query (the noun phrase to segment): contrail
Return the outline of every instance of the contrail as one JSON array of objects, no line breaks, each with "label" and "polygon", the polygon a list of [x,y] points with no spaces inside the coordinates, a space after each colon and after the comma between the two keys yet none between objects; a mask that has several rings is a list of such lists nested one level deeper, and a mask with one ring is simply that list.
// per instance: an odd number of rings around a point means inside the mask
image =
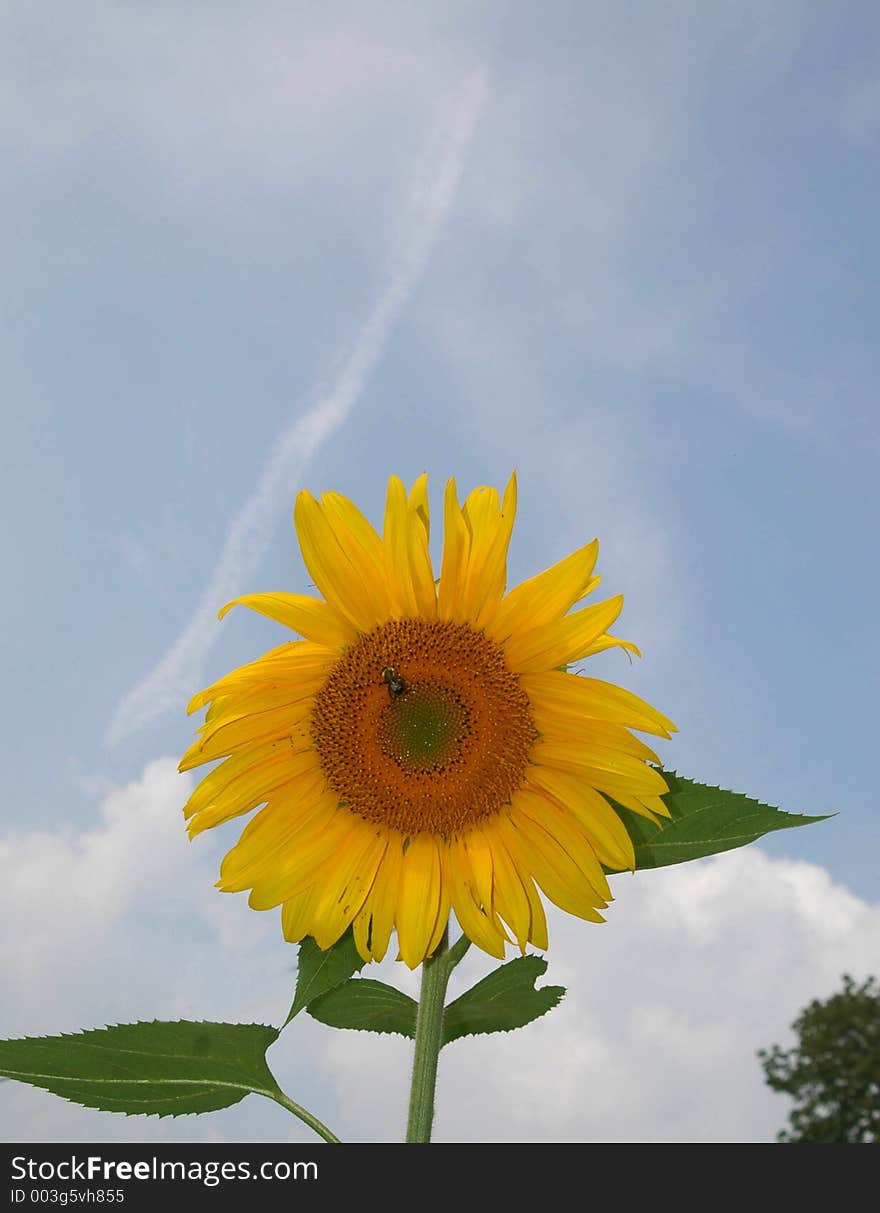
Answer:
[{"label": "contrail", "polygon": [[215,612],[223,603],[243,592],[264,558],[278,515],[290,505],[291,485],[298,483],[309,460],[347,420],[381,357],[397,321],[424,272],[434,242],[455,197],[467,148],[486,97],[487,86],[483,71],[470,76],[445,111],[428,147],[423,168],[415,174],[401,239],[387,268],[385,285],[341,365],[333,387],[286,428],[276,442],[253,491],[232,522],[214,572],[188,623],[153,669],[118,701],[105,734],[105,743],[111,747],[173,709],[178,710],[200,679],[203,663],[218,634]]}]

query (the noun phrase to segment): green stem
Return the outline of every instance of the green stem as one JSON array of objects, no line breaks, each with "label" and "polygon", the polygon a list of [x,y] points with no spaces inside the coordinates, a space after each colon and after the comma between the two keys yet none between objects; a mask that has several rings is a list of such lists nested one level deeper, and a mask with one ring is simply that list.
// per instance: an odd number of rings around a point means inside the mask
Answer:
[{"label": "green stem", "polygon": [[436,952],[423,962],[420,997],[416,1023],[415,1049],[406,1142],[411,1143],[426,1143],[430,1141],[433,1119],[437,1069],[442,1040],[444,1001],[450,974],[469,947],[469,942],[463,935],[452,948],[448,948],[448,928]]},{"label": "green stem", "polygon": [[269,1097],[310,1126],[314,1131],[328,1143],[340,1144],[340,1139],[325,1125],[306,1109],[292,1100],[279,1090],[277,1093],[271,1093]]}]

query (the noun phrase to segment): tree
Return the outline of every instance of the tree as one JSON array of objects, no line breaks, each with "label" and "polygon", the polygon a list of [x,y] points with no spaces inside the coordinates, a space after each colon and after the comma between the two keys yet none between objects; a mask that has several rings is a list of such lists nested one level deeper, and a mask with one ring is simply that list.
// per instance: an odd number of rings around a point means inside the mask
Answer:
[{"label": "tree", "polygon": [[758,1053],[769,1087],[792,1097],[796,1104],[790,1114],[791,1131],[780,1132],[778,1141],[788,1143],[880,1143],[880,984],[871,976],[860,986],[848,975],[843,975],[843,990],[824,1001],[813,1000],[791,1026],[799,1038],[798,1046],[785,1052],[777,1045]]}]

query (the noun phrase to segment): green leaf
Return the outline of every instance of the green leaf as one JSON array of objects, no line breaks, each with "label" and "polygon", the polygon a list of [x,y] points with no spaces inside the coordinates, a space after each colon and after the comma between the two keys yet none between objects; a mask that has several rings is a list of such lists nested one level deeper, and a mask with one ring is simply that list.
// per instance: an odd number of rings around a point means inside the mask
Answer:
[{"label": "green leaf", "polygon": [[565,988],[557,986],[535,987],[536,980],[546,971],[547,963],[541,956],[530,955],[517,958],[499,967],[447,1007],[444,1012],[443,1029],[443,1045],[466,1035],[509,1031],[530,1023],[557,1005],[565,993]]},{"label": "green leaf", "polygon": [[743,795],[689,780],[673,772],[663,771],[670,790],[662,798],[672,814],[671,820],[661,822],[660,827],[617,804],[613,805],[634,842],[637,869],[655,868],[699,858],[743,846],[770,832],[826,820],[831,815],[815,816],[788,813]]},{"label": "green leaf", "polygon": [[371,979],[356,978],[347,981],[308,1004],[308,1013],[316,1019],[332,1027],[388,1033],[395,1033],[414,1038],[418,1005],[413,999],[395,988]]},{"label": "green leaf", "polygon": [[74,1034],[0,1041],[0,1075],[37,1086],[77,1103],[104,1111],[165,1116],[207,1112],[234,1105],[252,1092],[274,1099],[281,1093],[265,1061],[265,1051],[278,1037],[278,1029],[262,1025],[181,1021],[171,1022],[154,1021],[112,1026]]},{"label": "green leaf", "polygon": [[320,950],[312,937],[307,937],[299,946],[298,972],[294,1000],[283,1027],[312,1001],[345,981],[362,968],[366,962],[360,957],[355,945],[351,928],[328,950]]}]

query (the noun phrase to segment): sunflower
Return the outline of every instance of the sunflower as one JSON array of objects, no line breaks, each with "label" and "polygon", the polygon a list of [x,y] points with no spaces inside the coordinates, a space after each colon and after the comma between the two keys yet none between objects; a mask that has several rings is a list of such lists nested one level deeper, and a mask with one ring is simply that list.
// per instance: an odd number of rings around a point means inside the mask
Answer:
[{"label": "sunflower", "polygon": [[260,911],[280,906],[283,935],[293,943],[311,935],[322,950],[331,947],[350,926],[363,960],[382,960],[395,929],[400,958],[413,969],[439,946],[452,910],[466,937],[493,956],[504,958],[506,941],[548,947],[542,893],[567,912],[598,923],[611,896],[604,870],[634,868],[633,842],[607,798],[653,821],[668,816],[658,758],[630,729],[668,738],[675,725],[643,700],[613,684],[568,672],[568,665],[615,645],[637,653],[635,645],[608,634],[623,605],[620,595],[588,607],[579,604],[595,587],[596,540],[506,594],[506,560],[516,507],[516,479],[512,475],[501,500],[495,488],[478,486],[460,506],[454,479],[446,484],[442,564],[436,582],[429,552],[427,477],[422,474],[408,493],[399,477],[390,477],[381,537],[353,503],[338,493],[298,494],[294,515],[303,560],[322,598],[281,592],[244,595],[222,608],[244,604],[302,636],[223,677],[191,700],[190,713],[210,704],[199,737],[182,758],[181,771],[223,758],[197,785],[184,809],[190,836],[260,808],[222,863],[219,889],[250,892],[249,904]]}]

